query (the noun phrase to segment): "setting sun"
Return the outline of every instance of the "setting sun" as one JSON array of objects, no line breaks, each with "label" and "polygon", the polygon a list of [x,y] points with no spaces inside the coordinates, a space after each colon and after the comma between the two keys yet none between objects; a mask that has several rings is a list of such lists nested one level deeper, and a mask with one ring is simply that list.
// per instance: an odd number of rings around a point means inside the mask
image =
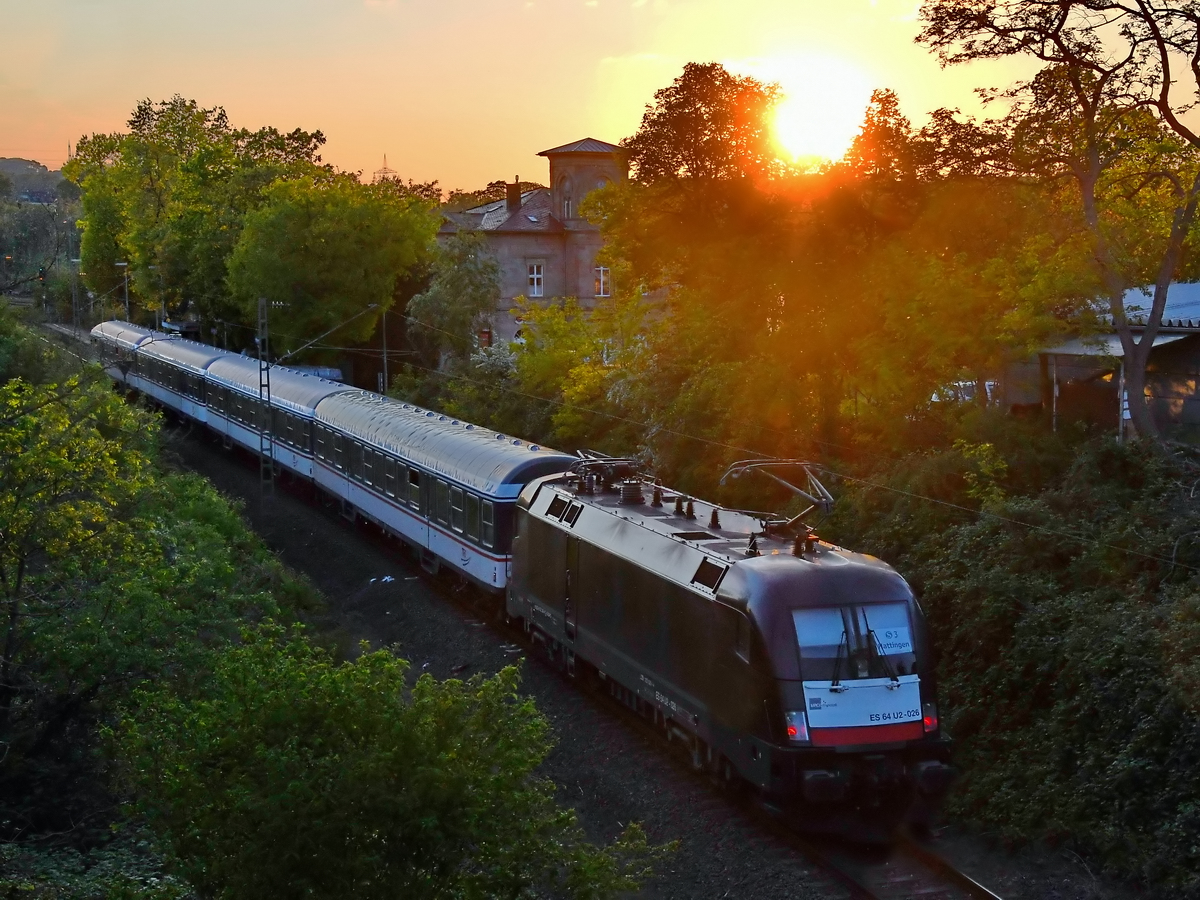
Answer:
[{"label": "setting sun", "polygon": [[782,154],[796,162],[813,164],[841,158],[860,128],[873,89],[865,73],[842,58],[812,54],[790,57],[764,60],[754,67],[756,76],[780,84],[783,95],[774,117],[773,130]]}]

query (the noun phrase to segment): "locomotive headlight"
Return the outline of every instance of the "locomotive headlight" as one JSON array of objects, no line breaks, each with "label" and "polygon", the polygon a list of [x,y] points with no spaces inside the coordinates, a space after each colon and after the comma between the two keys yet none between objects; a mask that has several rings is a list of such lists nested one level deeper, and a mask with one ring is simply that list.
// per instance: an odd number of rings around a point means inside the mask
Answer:
[{"label": "locomotive headlight", "polygon": [[785,713],[786,729],[789,742],[794,743],[809,743],[809,735],[805,712],[801,711],[789,711]]},{"label": "locomotive headlight", "polygon": [[939,723],[937,707],[935,702],[931,701],[927,701],[922,704],[923,725],[925,733],[932,733],[938,730]]}]

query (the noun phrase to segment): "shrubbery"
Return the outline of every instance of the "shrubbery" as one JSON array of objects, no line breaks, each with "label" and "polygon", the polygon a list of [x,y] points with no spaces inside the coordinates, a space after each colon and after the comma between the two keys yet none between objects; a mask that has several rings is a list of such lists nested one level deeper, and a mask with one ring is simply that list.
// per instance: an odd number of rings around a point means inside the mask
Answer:
[{"label": "shrubbery", "polygon": [[[1016,838],[1071,840],[1103,857],[1114,872],[1155,885],[1173,896],[1200,896],[1200,724],[1196,719],[1200,682],[1200,505],[1191,492],[1200,472],[1194,463],[1148,444],[1116,445],[1111,439],[1061,440],[1004,421],[975,423],[972,442],[961,441],[952,449],[911,456],[868,479],[879,486],[851,483],[828,530],[845,544],[883,556],[909,578],[921,595],[938,646],[941,698],[962,776],[953,794],[954,812]],[[975,513],[901,494],[897,490],[965,506]]]}]

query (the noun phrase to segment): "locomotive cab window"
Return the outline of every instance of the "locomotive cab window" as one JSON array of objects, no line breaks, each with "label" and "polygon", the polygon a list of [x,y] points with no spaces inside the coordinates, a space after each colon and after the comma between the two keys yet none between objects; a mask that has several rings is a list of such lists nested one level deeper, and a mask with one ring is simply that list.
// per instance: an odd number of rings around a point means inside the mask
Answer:
[{"label": "locomotive cab window", "polygon": [[692,579],[693,583],[715,591],[716,588],[725,572],[727,567],[719,565],[705,558],[701,562]]},{"label": "locomotive cab window", "polygon": [[560,496],[555,495],[547,508],[546,515],[552,518],[560,519],[567,508],[568,504],[566,500]]},{"label": "locomotive cab window", "polygon": [[885,603],[792,610],[801,659],[802,670],[805,680],[843,680],[891,677],[913,673],[916,661],[912,629],[906,603]]}]

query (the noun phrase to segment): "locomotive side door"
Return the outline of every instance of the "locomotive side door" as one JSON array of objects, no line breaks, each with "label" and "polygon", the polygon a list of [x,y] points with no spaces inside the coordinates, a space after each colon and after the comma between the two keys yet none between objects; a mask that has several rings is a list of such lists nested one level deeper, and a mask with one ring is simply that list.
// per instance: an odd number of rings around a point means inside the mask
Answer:
[{"label": "locomotive side door", "polygon": [[566,640],[574,642],[576,634],[576,605],[578,598],[578,594],[582,587],[579,569],[580,565],[579,539],[569,535],[567,539],[563,610],[564,618],[564,628]]}]

